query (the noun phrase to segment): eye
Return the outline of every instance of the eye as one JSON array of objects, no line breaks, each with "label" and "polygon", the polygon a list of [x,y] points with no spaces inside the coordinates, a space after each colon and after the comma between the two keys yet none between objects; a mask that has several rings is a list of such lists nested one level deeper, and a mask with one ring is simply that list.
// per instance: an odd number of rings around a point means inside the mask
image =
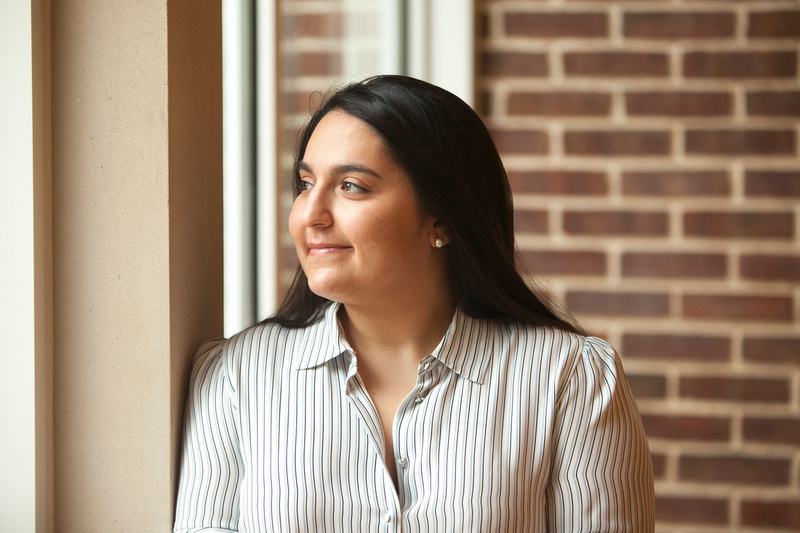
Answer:
[{"label": "eye", "polygon": [[344,192],[351,193],[365,193],[369,191],[367,189],[349,181],[343,182],[341,187]]},{"label": "eye", "polygon": [[313,187],[313,183],[311,183],[308,179],[300,178],[299,183],[299,191],[302,192],[311,190]]}]

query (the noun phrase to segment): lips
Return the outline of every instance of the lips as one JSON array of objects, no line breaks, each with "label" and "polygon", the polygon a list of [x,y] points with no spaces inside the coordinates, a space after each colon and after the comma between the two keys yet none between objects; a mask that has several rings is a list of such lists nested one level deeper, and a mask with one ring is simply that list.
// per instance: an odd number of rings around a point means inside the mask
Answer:
[{"label": "lips", "polygon": [[308,246],[310,256],[326,256],[344,252],[352,249],[352,247],[333,243],[309,243]]}]

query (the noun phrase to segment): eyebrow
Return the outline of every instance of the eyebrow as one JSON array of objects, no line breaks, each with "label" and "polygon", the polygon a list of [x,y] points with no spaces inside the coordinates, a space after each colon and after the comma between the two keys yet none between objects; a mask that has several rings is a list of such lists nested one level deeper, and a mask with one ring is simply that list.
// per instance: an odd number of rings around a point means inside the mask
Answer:
[{"label": "eyebrow", "polygon": [[[333,168],[333,173],[337,175],[350,173],[354,172],[367,174],[381,179],[382,176],[370,168],[357,164],[342,164],[344,165],[339,165]],[[311,167],[304,161],[300,161],[298,164],[298,170],[306,171],[313,174]]]}]

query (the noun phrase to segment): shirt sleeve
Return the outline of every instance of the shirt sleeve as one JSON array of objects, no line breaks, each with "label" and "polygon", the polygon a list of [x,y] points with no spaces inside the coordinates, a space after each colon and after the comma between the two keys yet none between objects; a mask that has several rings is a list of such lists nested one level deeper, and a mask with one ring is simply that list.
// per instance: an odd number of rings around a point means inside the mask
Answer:
[{"label": "shirt sleeve", "polygon": [[183,444],[174,529],[174,533],[207,532],[211,531],[224,532],[237,531],[239,508],[239,485],[242,472],[242,463],[239,446],[240,435],[233,392],[225,370],[223,354],[224,341],[216,341],[204,345],[198,350],[192,372],[185,414]]},{"label": "shirt sleeve", "polygon": [[580,357],[570,372],[556,402],[554,437],[554,460],[551,480],[547,493],[548,530],[563,532],[654,532],[654,493],[651,457],[638,410],[628,385],[618,356],[610,346],[597,338],[587,338]]}]

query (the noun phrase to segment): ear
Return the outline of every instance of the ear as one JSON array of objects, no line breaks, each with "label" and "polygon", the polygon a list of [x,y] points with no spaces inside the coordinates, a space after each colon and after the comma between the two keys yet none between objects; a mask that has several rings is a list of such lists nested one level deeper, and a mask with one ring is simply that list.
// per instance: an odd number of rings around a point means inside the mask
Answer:
[{"label": "ear", "polygon": [[431,246],[435,248],[441,248],[450,242],[450,238],[448,233],[445,227],[441,224],[439,220],[434,220],[433,227],[431,232],[430,241]]}]

